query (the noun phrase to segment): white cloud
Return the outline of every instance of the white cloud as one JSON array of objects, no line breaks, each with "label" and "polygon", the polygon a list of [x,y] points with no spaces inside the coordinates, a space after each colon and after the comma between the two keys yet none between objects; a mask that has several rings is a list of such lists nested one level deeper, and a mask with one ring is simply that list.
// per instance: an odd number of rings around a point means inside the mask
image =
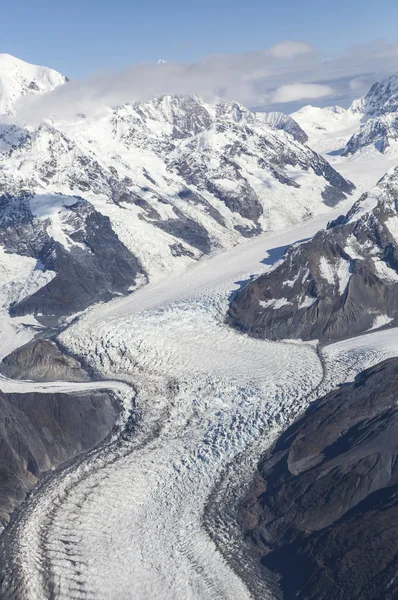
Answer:
[{"label": "white cloud", "polygon": [[282,103],[293,102],[308,99],[315,99],[327,96],[331,96],[334,92],[333,88],[327,85],[306,83],[295,83],[293,84],[288,84],[281,86],[271,93],[270,98],[270,102],[275,103]]},{"label": "white cloud", "polygon": [[352,98],[362,96],[374,81],[398,69],[398,43],[387,44],[379,40],[366,45],[354,47],[330,59],[326,59],[307,43],[287,40],[261,51],[236,54],[210,55],[192,63],[178,62],[143,63],[121,70],[108,70],[95,73],[84,79],[70,82],[43,96],[23,97],[17,107],[21,122],[36,123],[46,118],[67,119],[78,113],[92,114],[110,107],[136,101],[145,101],[156,95],[173,94],[194,94],[210,97],[218,96],[226,100],[235,100],[249,106],[261,106],[268,110],[282,109],[287,110],[294,108],[285,104],[296,102],[295,110],[309,98],[333,104],[343,102],[347,105]]},{"label": "white cloud", "polygon": [[283,41],[272,46],[268,50],[270,55],[276,58],[291,58],[297,55],[302,54],[307,54],[313,52],[313,48],[308,43],[289,40]]}]

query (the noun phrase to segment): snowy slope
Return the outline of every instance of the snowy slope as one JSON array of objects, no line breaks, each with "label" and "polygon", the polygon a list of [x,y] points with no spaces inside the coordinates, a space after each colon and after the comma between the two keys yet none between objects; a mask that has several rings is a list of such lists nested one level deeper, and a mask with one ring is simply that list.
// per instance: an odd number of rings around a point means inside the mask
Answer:
[{"label": "snowy slope", "polygon": [[325,156],[338,171],[355,183],[363,192],[374,186],[389,168],[398,164],[398,76],[395,74],[380,82],[375,83],[364,98],[354,101],[347,110],[337,106],[322,108],[306,106],[291,115],[309,136],[308,144],[315,150]]},{"label": "snowy slope", "polygon": [[[80,114],[65,122],[44,121],[38,126],[27,126],[0,119],[0,187],[2,211],[0,222],[0,243],[7,252],[37,259],[44,269],[58,274],[30,300],[18,301],[13,308],[14,315],[37,314],[54,320],[84,309],[94,302],[108,300],[115,294],[125,294],[149,280],[161,279],[172,273],[180,273],[204,255],[227,248],[263,231],[278,230],[328,211],[353,192],[353,186],[333,169],[328,162],[304,144],[306,136],[293,119],[279,113],[253,113],[237,103],[217,103],[194,97],[164,96],[145,102],[104,109],[101,114],[90,118]],[[49,90],[65,80],[51,71],[31,66],[16,60],[14,69],[12,56],[0,61],[0,78],[4,74],[4,94],[15,99],[24,92],[20,82],[32,74],[37,82],[34,92]]]},{"label": "snowy slope", "polygon": [[300,109],[291,115],[294,120],[299,124],[309,137],[308,144],[318,152],[325,153],[336,151],[344,148],[349,138],[359,128],[362,115],[359,111],[355,112],[350,109],[345,109],[338,106],[334,106],[322,108],[309,105]]},{"label": "snowy slope", "polygon": [[65,77],[56,71],[45,67],[34,65],[18,59],[8,54],[0,54],[0,115],[5,114],[10,115],[15,114],[15,103],[23,96],[48,92],[67,81]]}]

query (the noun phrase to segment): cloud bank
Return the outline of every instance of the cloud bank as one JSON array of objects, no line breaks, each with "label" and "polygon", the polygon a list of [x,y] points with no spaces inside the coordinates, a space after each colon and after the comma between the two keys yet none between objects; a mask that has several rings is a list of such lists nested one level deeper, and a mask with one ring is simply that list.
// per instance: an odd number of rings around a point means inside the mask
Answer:
[{"label": "cloud bank", "polygon": [[237,54],[211,55],[193,63],[177,62],[142,63],[122,70],[107,70],[94,73],[85,79],[72,81],[43,96],[24,97],[16,106],[19,119],[25,122],[37,122],[46,118],[68,119],[79,113],[91,115],[110,107],[132,102],[149,100],[152,96],[167,94],[193,94],[209,97],[220,97],[226,100],[235,100],[250,107],[262,107],[267,110],[283,109],[288,111],[310,101],[322,99],[323,104],[341,103],[347,105],[349,101],[364,94],[375,80],[398,70],[398,43],[386,43],[380,40],[365,45],[353,47],[341,54],[330,58],[323,56],[306,42],[287,40],[260,51]]},{"label": "cloud bank", "polygon": [[298,101],[306,99],[317,99],[333,95],[333,88],[327,85],[308,83],[294,83],[280,86],[274,92],[270,94],[270,101],[273,103],[285,103]]}]

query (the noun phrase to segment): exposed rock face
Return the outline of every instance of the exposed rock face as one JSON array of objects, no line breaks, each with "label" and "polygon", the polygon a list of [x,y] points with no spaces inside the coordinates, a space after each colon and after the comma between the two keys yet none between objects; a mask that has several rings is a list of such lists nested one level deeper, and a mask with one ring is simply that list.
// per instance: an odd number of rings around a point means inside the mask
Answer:
[{"label": "exposed rock face", "polygon": [[0,205],[2,212],[0,219],[0,242],[6,252],[33,258],[37,260],[36,270],[52,274],[47,284],[13,304],[11,310],[12,315],[39,314],[47,316],[47,322],[56,321],[59,317],[71,314],[84,309],[94,302],[110,300],[116,293],[126,293],[135,285],[137,276],[145,277],[142,268],[135,256],[128,250],[113,231],[109,218],[96,211],[92,205],[79,197],[49,196],[47,201],[51,204],[48,218],[42,218],[34,214],[35,196],[26,193],[19,197],[4,195],[0,198]]},{"label": "exposed rock face", "polygon": [[87,374],[82,368],[78,361],[65,355],[59,351],[55,344],[46,340],[37,339],[31,342],[9,354],[0,365],[0,372],[8,378],[20,380],[47,381],[73,381],[77,382],[90,380]]},{"label": "exposed rock face", "polygon": [[388,324],[396,324],[398,316],[398,168],[389,173],[370,194],[365,194],[347,215],[330,224],[327,230],[319,232],[310,241],[290,247],[283,258],[272,270],[246,285],[233,299],[228,314],[228,322],[256,336],[272,339],[299,338],[303,339],[336,340]]},{"label": "exposed rock face", "polygon": [[328,600],[384,600],[398,597],[397,571],[398,567],[398,359],[390,359],[358,375],[354,383],[346,384],[312,405],[303,417],[281,436],[270,455],[260,465],[251,490],[242,506],[241,520],[249,541],[263,566],[278,573],[284,598]]},{"label": "exposed rock face", "polygon": [[364,98],[353,103],[350,110],[355,113],[359,113],[363,115],[361,119],[362,125],[358,132],[353,135],[348,142],[344,150],[343,155],[347,156],[369,146],[373,146],[382,153],[386,152],[390,146],[392,142],[396,142],[398,138],[398,75],[396,74],[380,82],[375,83]]},{"label": "exposed rock face", "polygon": [[36,484],[40,475],[100,443],[111,432],[121,409],[109,394],[102,392],[88,392],[76,394],[48,393],[10,394],[0,393],[0,523],[5,524],[14,510],[24,499],[26,495]]}]

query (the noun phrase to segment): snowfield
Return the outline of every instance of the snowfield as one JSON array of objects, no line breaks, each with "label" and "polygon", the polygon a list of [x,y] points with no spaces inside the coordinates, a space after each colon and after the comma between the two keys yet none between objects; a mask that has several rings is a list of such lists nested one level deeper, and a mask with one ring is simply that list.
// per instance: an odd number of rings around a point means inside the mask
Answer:
[{"label": "snowfield", "polygon": [[398,164],[398,147],[396,143],[391,143],[391,147],[385,153],[381,153],[374,145],[367,145],[350,156],[342,156],[343,151],[353,134],[360,130],[361,123],[366,117],[365,113],[360,110],[360,101],[354,101],[351,107],[347,109],[337,106],[321,108],[313,106],[305,106],[290,116],[297,122],[308,135],[308,145],[327,160],[337,171],[356,185],[358,191],[365,192],[372,188],[384,175],[388,169]]},{"label": "snowfield", "polygon": [[[323,225],[321,217],[281,233],[265,235],[199,263],[178,277],[144,287],[128,297],[92,307],[60,336],[63,343],[106,377],[107,382],[74,385],[75,391],[81,386],[113,387],[129,403],[134,394],[134,408],[112,440],[47,478],[30,497],[2,539],[8,577],[4,585],[10,598],[38,599],[46,597],[112,599],[226,599],[273,598],[264,581],[257,596],[230,560],[235,546],[233,526],[214,524],[213,541],[203,523],[209,497],[222,480],[232,494],[251,476],[257,459],[279,432],[315,398],[387,356],[398,356],[398,343],[394,330],[375,331],[368,335],[320,349],[313,344],[260,341],[228,328],[223,322],[228,296],[251,276],[271,268],[288,242],[305,239]],[[0,380],[1,390],[59,389],[71,389],[71,384],[38,384],[11,381]]]}]

